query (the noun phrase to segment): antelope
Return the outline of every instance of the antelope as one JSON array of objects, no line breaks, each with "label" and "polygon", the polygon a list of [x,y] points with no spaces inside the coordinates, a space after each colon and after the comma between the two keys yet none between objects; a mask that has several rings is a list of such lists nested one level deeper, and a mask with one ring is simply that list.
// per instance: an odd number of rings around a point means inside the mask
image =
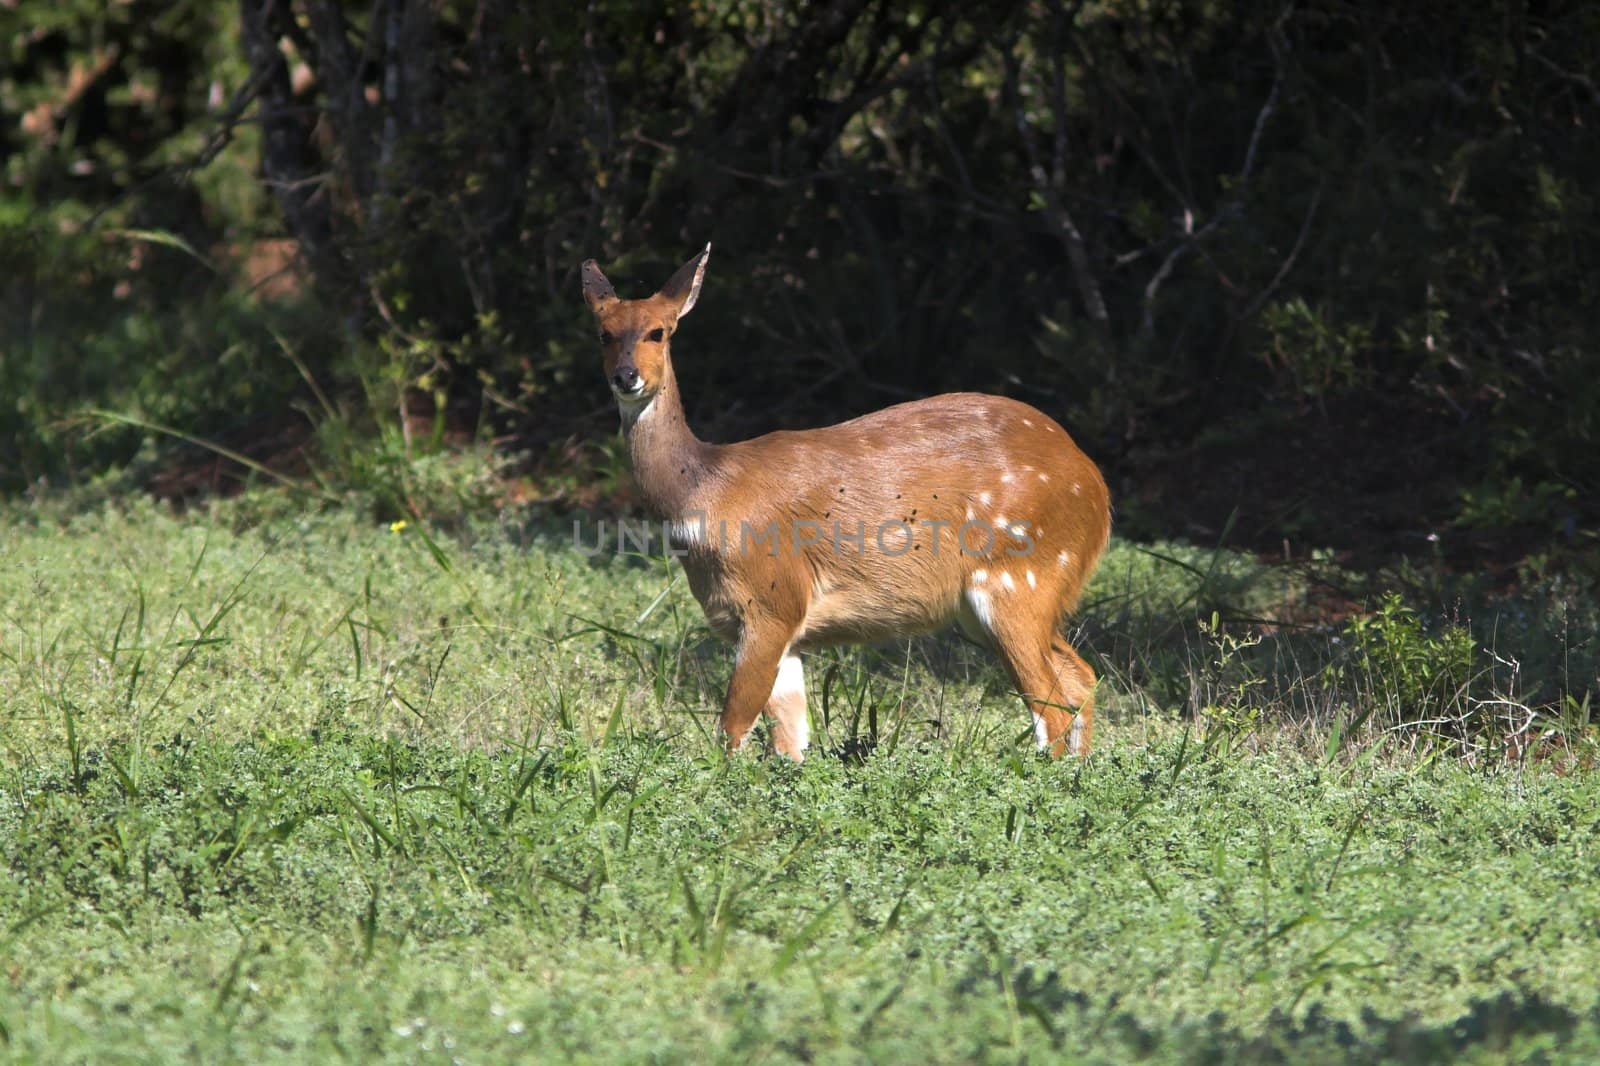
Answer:
[{"label": "antelope", "polygon": [[954,620],[968,637],[997,651],[1032,718],[1037,746],[1055,756],[1087,754],[1091,738],[1095,674],[1058,629],[1109,542],[1109,494],[1101,472],[1054,420],[1028,404],[998,396],[958,392],[899,404],[826,428],[777,432],[724,446],[699,440],[687,424],[671,357],[671,338],[700,295],[710,244],[649,298],[621,300],[593,258],[581,264],[582,293],[597,322],[606,376],[619,408],[635,480],[649,507],[662,519],[712,631],[738,650],[719,725],[730,751],[741,749],[760,714],[770,717],[775,750],[800,762],[810,742],[801,652],[830,645],[867,643],[936,630]]}]

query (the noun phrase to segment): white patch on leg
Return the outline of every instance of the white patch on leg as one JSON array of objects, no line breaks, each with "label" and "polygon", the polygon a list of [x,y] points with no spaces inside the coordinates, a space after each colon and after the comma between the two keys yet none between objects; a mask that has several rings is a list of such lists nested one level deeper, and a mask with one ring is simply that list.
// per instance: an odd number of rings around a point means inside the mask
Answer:
[{"label": "white patch on leg", "polygon": [[1069,734],[1068,749],[1072,754],[1080,756],[1084,754],[1082,747],[1083,741],[1083,719],[1081,715],[1075,715]]},{"label": "white patch on leg", "polygon": [[1045,718],[1036,712],[1031,712],[1033,716],[1035,738],[1037,747],[1041,751],[1045,751],[1049,744],[1048,728]]},{"label": "white patch on leg", "polygon": [[803,664],[798,655],[790,653],[785,655],[780,661],[779,668],[772,695],[776,700],[797,695],[804,698],[804,687]]},{"label": "white patch on leg", "polygon": [[805,697],[803,665],[799,656],[791,653],[784,655],[780,662],[770,701],[774,707],[782,707],[787,713],[782,722],[791,730],[800,752],[804,752],[809,747],[809,721],[805,709]]}]

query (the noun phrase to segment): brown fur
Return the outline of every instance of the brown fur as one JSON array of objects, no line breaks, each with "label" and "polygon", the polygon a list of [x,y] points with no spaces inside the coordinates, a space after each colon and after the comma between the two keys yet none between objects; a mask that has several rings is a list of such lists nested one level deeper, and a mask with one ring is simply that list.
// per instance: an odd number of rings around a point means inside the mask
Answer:
[{"label": "brown fur", "polygon": [[652,508],[682,531],[688,580],[714,631],[739,647],[721,724],[732,748],[738,748],[763,710],[777,721],[776,747],[797,760],[804,756],[804,691],[773,691],[783,656],[826,645],[860,643],[933,630],[953,621],[998,650],[1052,752],[1088,752],[1096,675],[1058,631],[1107,544],[1110,523],[1108,491],[1097,467],[1050,417],[1014,399],[967,393],[941,395],[887,408],[829,428],[779,432],[720,447],[697,440],[686,424],[671,361],[670,336],[697,298],[710,246],[649,299],[621,301],[592,259],[583,265],[584,293],[600,327],[606,378],[636,369],[641,385],[636,396],[618,396],[636,479]]}]

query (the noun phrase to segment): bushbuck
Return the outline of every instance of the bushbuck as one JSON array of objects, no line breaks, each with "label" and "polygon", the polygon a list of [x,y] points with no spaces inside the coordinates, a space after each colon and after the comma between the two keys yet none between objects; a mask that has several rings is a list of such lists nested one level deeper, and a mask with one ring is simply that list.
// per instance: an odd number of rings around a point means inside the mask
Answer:
[{"label": "bushbuck", "polygon": [[1086,754],[1091,738],[1095,674],[1064,638],[1059,628],[1107,545],[1110,527],[1109,493],[1100,471],[1055,421],[1030,405],[998,396],[959,392],[903,403],[826,428],[776,432],[725,446],[699,440],[687,424],[671,357],[672,336],[699,299],[710,244],[647,299],[622,300],[592,258],[581,265],[582,291],[598,325],[605,374],[619,407],[634,475],[647,504],[662,518],[711,629],[738,649],[720,725],[730,750],[740,749],[761,713],[770,716],[777,751],[801,761],[810,739],[800,652],[827,645],[864,643],[935,630],[954,620],[971,639],[997,650],[1033,718],[1036,743],[1053,754]]}]

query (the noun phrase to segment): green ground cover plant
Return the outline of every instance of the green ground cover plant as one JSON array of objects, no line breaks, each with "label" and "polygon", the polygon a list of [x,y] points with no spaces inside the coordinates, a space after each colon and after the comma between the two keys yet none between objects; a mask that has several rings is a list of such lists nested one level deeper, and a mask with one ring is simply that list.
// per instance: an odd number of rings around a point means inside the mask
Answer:
[{"label": "green ground cover plant", "polygon": [[[1268,4],[750,2],[589,5],[307,0],[0,1],[0,903],[0,1060],[35,1061],[722,1061],[1588,1062],[1600,1060],[1595,790],[1600,694],[1599,202],[1600,6]],[[695,429],[715,441],[834,422],[910,397],[967,388],[1025,398],[1067,425],[1111,483],[1117,535],[1072,627],[1099,676],[1097,750],[1085,763],[1044,761],[993,657],[951,636],[815,656],[808,666],[816,755],[803,765],[722,755],[713,730],[730,667],[669,558],[575,550],[573,533],[638,505],[578,293],[578,263],[597,255],[629,292],[710,240],[720,257],[679,363]]]},{"label": "green ground cover plant", "polygon": [[[375,523],[365,508],[297,509],[270,492],[173,515],[153,504],[9,507],[0,525],[0,1047],[19,1061],[302,1060],[492,1061],[521,1056],[616,1060],[1585,1061],[1600,1053],[1600,1002],[1591,975],[1600,940],[1600,787],[1588,766],[1583,615],[1557,588],[1486,614],[1386,607],[1365,621],[1296,629],[1243,623],[1308,597],[1313,578],[1186,546],[1116,543],[1085,603],[1086,644],[1106,677],[1101,745],[1086,763],[1042,759],[988,655],[947,639],[823,657],[811,674],[820,749],[806,764],[721,755],[711,731],[728,664],[668,560],[574,552],[570,526],[515,515],[464,517],[450,534],[422,522]],[[1495,663],[1553,639],[1567,633],[1569,670],[1532,681]],[[1470,716],[1518,700],[1535,722],[1518,747]]]}]

